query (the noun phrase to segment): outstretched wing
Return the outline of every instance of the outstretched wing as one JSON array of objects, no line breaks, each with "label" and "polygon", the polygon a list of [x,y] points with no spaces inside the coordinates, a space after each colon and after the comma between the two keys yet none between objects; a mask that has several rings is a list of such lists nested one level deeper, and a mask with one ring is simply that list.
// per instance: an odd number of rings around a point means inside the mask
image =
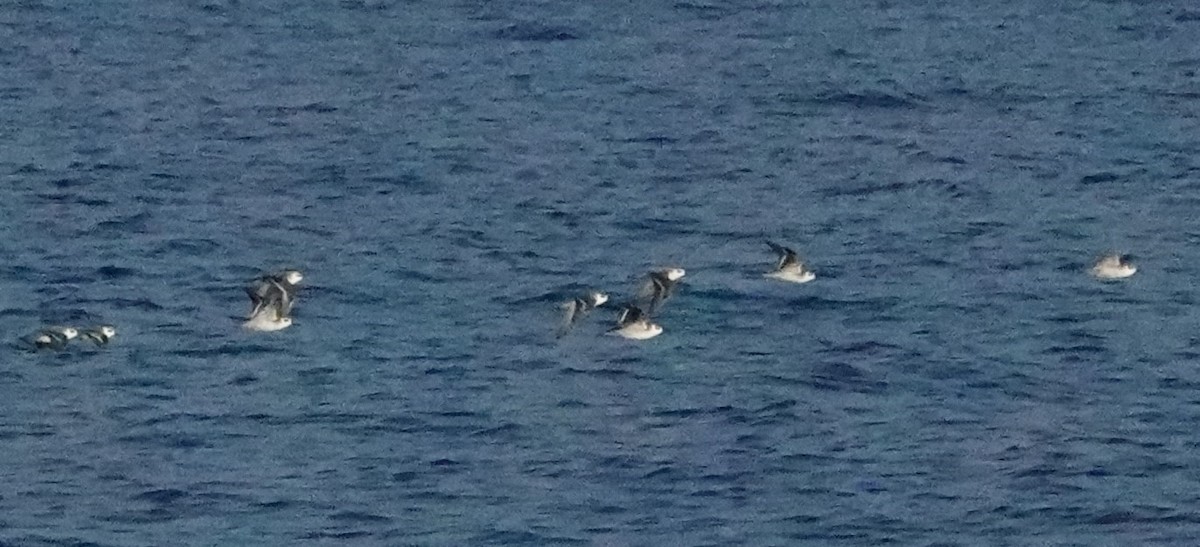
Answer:
[{"label": "outstretched wing", "polygon": [[578,299],[575,299],[561,304],[560,307],[563,311],[563,317],[558,330],[558,336],[563,336],[569,331],[582,315],[582,308]]},{"label": "outstretched wing", "polygon": [[103,345],[109,342],[109,338],[102,330],[98,329],[90,329],[83,332],[82,336],[97,345]]},{"label": "outstretched wing", "polygon": [[262,311],[263,307],[270,302],[273,290],[277,284],[273,283],[271,276],[262,276],[251,281],[245,290],[252,303],[252,307],[246,318],[253,317]]},{"label": "outstretched wing", "polygon": [[246,289],[252,303],[252,308],[247,317],[253,317],[263,311],[267,307],[275,307],[282,317],[290,315],[295,301],[293,291],[289,291],[281,281],[273,277],[268,276],[259,279]]},{"label": "outstretched wing", "polygon": [[796,252],[789,248],[775,243],[771,241],[766,241],[767,245],[775,252],[780,255],[779,261],[776,267],[777,270],[782,270],[786,268],[793,267],[800,262],[799,261]]},{"label": "outstretched wing", "polygon": [[642,319],[644,314],[641,309],[634,305],[630,304],[626,304],[621,310],[618,317],[617,323],[619,327],[634,323]]},{"label": "outstretched wing", "polygon": [[295,299],[294,292],[289,290],[281,283],[276,280],[273,284],[273,288],[272,292],[278,303],[281,316],[289,316],[294,305]]},{"label": "outstretched wing", "polygon": [[653,314],[661,307],[662,303],[672,295],[676,281],[669,279],[665,273],[656,271],[649,274],[639,289],[637,302],[641,304],[646,305],[646,314]]}]

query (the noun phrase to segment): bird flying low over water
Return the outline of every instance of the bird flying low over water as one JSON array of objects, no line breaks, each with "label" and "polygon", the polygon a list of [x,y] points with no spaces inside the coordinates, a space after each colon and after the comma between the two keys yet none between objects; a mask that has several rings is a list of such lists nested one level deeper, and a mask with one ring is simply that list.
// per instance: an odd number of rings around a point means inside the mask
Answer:
[{"label": "bird flying low over water", "polygon": [[592,291],[565,303],[560,306],[564,311],[564,317],[559,329],[559,336],[565,335],[574,325],[577,322],[595,308],[607,302],[609,298],[607,294],[596,291]]},{"label": "bird flying low over water", "polygon": [[98,346],[107,345],[116,334],[116,328],[110,325],[101,325],[84,330],[82,333],[83,338],[92,342]]},{"label": "bird flying low over water", "polygon": [[246,289],[246,291],[252,302],[252,308],[246,318],[252,318],[258,315],[265,306],[277,305],[282,316],[289,316],[294,305],[298,286],[303,278],[301,272],[294,270],[286,270],[276,274],[267,275],[254,279]]},{"label": "bird flying low over water", "polygon": [[806,268],[805,264],[799,259],[796,252],[790,248],[768,241],[767,245],[780,256],[779,260],[774,270],[766,274],[765,277],[795,283],[806,283],[816,278],[815,273],[811,270]]},{"label": "bird flying low over water", "polygon": [[45,349],[60,350],[64,349],[69,341],[77,337],[79,333],[77,329],[72,327],[57,327],[48,327],[24,338],[36,349]]},{"label": "bird flying low over water", "polygon": [[284,329],[292,325],[292,319],[283,313],[283,304],[280,302],[273,302],[259,307],[255,313],[246,321],[243,323],[243,327],[249,330],[266,332],[277,331]]},{"label": "bird flying low over water", "polygon": [[1131,263],[1128,256],[1115,253],[1110,253],[1100,258],[1089,271],[1096,277],[1102,279],[1118,279],[1130,277],[1137,272],[1137,267]]},{"label": "bird flying low over water", "polygon": [[610,330],[608,333],[628,339],[643,340],[655,337],[663,332],[663,327],[657,324],[651,323],[648,316],[643,313],[639,308],[633,305],[625,305],[619,313],[616,327]]},{"label": "bird flying low over water", "polygon": [[686,272],[681,268],[669,268],[652,271],[647,275],[638,292],[637,303],[645,306],[647,315],[656,313],[661,306],[673,293],[678,281],[684,277]]}]

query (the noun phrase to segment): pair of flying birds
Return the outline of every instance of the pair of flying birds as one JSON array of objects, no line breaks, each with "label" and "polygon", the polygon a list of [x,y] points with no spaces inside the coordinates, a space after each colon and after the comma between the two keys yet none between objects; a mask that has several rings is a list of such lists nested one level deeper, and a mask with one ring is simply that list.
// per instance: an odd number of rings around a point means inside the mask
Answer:
[{"label": "pair of flying birds", "polygon": [[[651,322],[651,315],[659,310],[663,302],[671,296],[678,281],[684,277],[686,271],[680,267],[652,271],[646,275],[633,302],[623,305],[619,313],[616,327],[610,329],[608,333],[630,339],[642,340],[656,337],[664,331],[662,326]],[[767,240],[767,245],[780,256],[774,269],[764,277],[795,283],[806,283],[815,279],[815,273],[807,268],[792,249]],[[561,305],[565,315],[558,335],[564,335],[581,319],[592,310],[608,301],[608,294],[593,291]]]},{"label": "pair of flying birds", "polygon": [[81,330],[75,327],[63,326],[47,327],[25,338],[35,349],[43,349],[60,350],[65,349],[70,341],[80,337],[99,346],[106,345],[116,334],[116,328],[110,325],[101,325]]}]

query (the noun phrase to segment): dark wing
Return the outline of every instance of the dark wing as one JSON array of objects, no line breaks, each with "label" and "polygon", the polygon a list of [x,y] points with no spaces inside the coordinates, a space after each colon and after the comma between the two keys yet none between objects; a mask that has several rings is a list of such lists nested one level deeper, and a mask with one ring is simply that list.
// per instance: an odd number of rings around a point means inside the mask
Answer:
[{"label": "dark wing", "polygon": [[38,334],[40,335],[44,334],[49,336],[53,339],[65,343],[69,340],[66,334],[59,329],[51,328],[41,330]]},{"label": "dark wing", "polygon": [[276,280],[272,280],[268,298],[271,303],[277,307],[277,319],[290,315],[294,302],[293,293],[288,291],[285,286]]},{"label": "dark wing", "polygon": [[250,311],[247,315],[247,317],[252,317],[260,311],[264,303],[264,299],[262,293],[260,295],[259,286],[250,286],[246,287],[246,291],[252,303],[252,307]]},{"label": "dark wing", "polygon": [[65,347],[68,341],[64,333],[51,329],[43,329],[31,335],[27,338],[29,342],[33,344],[36,348],[42,348],[61,349]]},{"label": "dark wing", "polygon": [[580,300],[577,299],[562,303],[561,307],[564,311],[563,319],[559,328],[558,336],[564,336],[582,316],[583,312]]},{"label": "dark wing", "polygon": [[273,289],[276,285],[271,276],[262,276],[251,281],[250,285],[245,288],[246,292],[250,299],[252,304],[252,308],[247,317],[252,317],[258,314],[269,301]]},{"label": "dark wing", "polygon": [[676,281],[669,279],[664,272],[651,272],[643,283],[639,291],[638,302],[645,305],[648,314],[653,314],[660,308],[662,303],[672,295]]},{"label": "dark wing", "polygon": [[794,265],[799,262],[795,251],[789,248],[782,246],[770,241],[766,241],[766,242],[774,252],[780,255],[779,261],[776,267],[777,270],[781,270]]},{"label": "dark wing", "polygon": [[617,323],[619,327],[634,323],[642,319],[644,314],[641,309],[634,305],[628,304],[622,308],[618,317]]}]

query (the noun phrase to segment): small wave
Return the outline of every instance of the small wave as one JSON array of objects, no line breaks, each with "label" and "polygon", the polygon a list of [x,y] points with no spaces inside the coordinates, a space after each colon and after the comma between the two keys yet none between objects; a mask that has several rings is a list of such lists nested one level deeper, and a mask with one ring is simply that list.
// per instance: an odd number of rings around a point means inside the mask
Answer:
[{"label": "small wave", "polygon": [[605,378],[614,378],[619,377],[632,376],[633,374],[630,370],[609,368],[587,369],[582,369],[570,367],[565,367],[560,369],[560,373],[564,374],[593,376]]},{"label": "small wave", "polygon": [[176,489],[157,489],[143,492],[132,497],[138,501],[147,501],[162,504],[170,504],[187,497],[188,493],[184,491]]},{"label": "small wave", "polygon": [[874,183],[861,183],[854,185],[850,184],[836,186],[823,190],[822,194],[827,197],[863,197],[883,193],[894,193],[919,190],[932,190],[950,197],[965,197],[966,193],[959,184],[942,178],[933,178],[908,181],[897,181]]},{"label": "small wave", "polygon": [[356,511],[342,511],[329,516],[330,520],[338,521],[359,522],[389,522],[393,520],[389,517],[375,514]]},{"label": "small wave", "polygon": [[139,273],[137,270],[110,265],[108,266],[103,266],[95,270],[95,276],[104,279],[121,279],[135,276]]},{"label": "small wave", "polygon": [[1116,181],[1121,179],[1123,177],[1116,173],[1106,171],[1084,176],[1080,179],[1080,184],[1093,184]]},{"label": "small wave", "polygon": [[518,424],[506,423],[501,425],[475,431],[468,435],[472,437],[482,437],[505,441],[514,441],[523,437],[522,432],[524,428]]},{"label": "small wave", "polygon": [[116,439],[121,442],[144,446],[148,446],[172,448],[203,448],[211,446],[201,438],[196,436],[177,433],[169,433],[156,431],[143,434],[136,434],[119,437]]},{"label": "small wave", "polygon": [[293,106],[289,105],[263,106],[255,108],[256,113],[266,116],[280,116],[278,117],[290,116],[302,113],[325,113],[336,112],[339,108],[322,102],[315,102],[306,104]]},{"label": "small wave", "polygon": [[850,92],[840,91],[830,91],[813,95],[783,94],[779,98],[782,102],[790,104],[804,104],[821,106],[848,107],[859,109],[869,108],[878,109],[916,109],[924,107],[924,98],[911,94],[898,94],[879,91]]},{"label": "small wave", "polygon": [[257,382],[261,379],[257,376],[252,374],[240,374],[229,381],[228,384],[235,386],[246,386]]},{"label": "small wave", "polygon": [[220,347],[199,349],[179,349],[170,351],[170,354],[182,357],[205,359],[224,356],[237,356],[271,354],[276,352],[277,348],[265,345],[240,343],[238,344],[228,344]]},{"label": "small wave", "polygon": [[698,16],[699,18],[707,20],[716,20],[726,16],[736,13],[734,9],[724,5],[722,3],[708,4],[693,2],[676,2],[672,7],[676,10],[689,12]]},{"label": "small wave", "polygon": [[305,539],[324,539],[347,540],[362,538],[371,536],[372,532],[362,531],[347,531],[343,532],[325,531],[306,533],[300,538]]},{"label": "small wave", "polygon": [[179,255],[203,257],[208,257],[221,250],[221,245],[217,242],[211,239],[191,238],[175,238],[163,242],[152,250],[151,254],[155,256],[160,255]]},{"label": "small wave", "polygon": [[97,231],[123,234],[128,233],[153,232],[153,227],[151,224],[151,216],[148,212],[144,212],[103,221],[97,223],[93,226],[92,231]]},{"label": "small wave", "polygon": [[551,42],[575,40],[580,39],[579,33],[573,29],[534,22],[522,22],[506,26],[494,32],[492,37],[503,40],[538,42]]},{"label": "small wave", "polygon": [[[528,531],[500,530],[476,535],[467,542],[468,544],[479,545],[548,545],[548,538],[535,533]],[[585,541],[580,544],[590,544]]]},{"label": "small wave", "polygon": [[818,366],[814,371],[810,380],[800,382],[818,389],[833,391],[850,391],[862,393],[877,393],[883,391],[887,386],[886,382],[870,378],[863,370],[847,363],[829,363]]}]

